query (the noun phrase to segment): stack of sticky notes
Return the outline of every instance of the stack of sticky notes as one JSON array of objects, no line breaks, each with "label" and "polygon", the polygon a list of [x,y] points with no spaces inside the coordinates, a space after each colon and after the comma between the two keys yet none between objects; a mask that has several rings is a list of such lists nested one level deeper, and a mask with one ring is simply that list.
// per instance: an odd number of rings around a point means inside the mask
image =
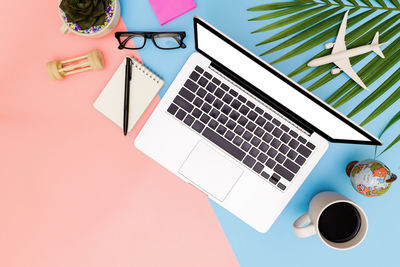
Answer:
[{"label": "stack of sticky notes", "polygon": [[162,25],[174,19],[195,8],[196,6],[194,0],[149,0],[150,3],[161,25]]}]

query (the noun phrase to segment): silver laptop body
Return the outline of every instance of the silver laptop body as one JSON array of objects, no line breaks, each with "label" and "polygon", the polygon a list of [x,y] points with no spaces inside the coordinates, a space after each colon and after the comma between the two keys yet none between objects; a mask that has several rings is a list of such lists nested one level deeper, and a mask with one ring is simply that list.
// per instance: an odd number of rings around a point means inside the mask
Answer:
[{"label": "silver laptop body", "polygon": [[328,148],[328,141],[380,145],[380,141],[300,86],[200,18],[194,17],[194,26],[197,52],[192,54],[184,65],[157,107],[135,140],[135,146],[140,150],[185,181],[193,185],[217,203],[260,232],[266,232],[270,227]]}]

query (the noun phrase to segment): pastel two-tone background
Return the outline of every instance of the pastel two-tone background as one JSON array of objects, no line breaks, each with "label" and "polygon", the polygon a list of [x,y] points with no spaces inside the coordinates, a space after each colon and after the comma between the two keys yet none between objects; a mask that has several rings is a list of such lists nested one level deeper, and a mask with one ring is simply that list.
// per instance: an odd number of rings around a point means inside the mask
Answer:
[{"label": "pastel two-tone background", "polygon": [[[140,53],[117,50],[117,43],[112,34],[100,39],[90,39],[72,35],[62,35],[59,30],[60,22],[57,12],[58,1],[31,1],[23,0],[2,2],[0,60],[0,267],[140,266],[293,266],[357,266],[363,264],[378,264],[382,266],[397,266],[397,241],[400,237],[399,184],[394,183],[388,194],[376,199],[362,197],[352,189],[343,169],[349,161],[372,157],[374,148],[369,146],[333,144],[268,233],[260,234],[208,199],[205,195],[177,178],[144,155],[133,146],[133,140],[158,101],[158,97],[128,137],[124,137],[121,130],[95,110],[92,105],[125,55],[135,55],[167,82],[159,94],[162,96],[187,58],[194,50],[192,18],[195,14],[202,17],[256,54],[263,52],[266,47],[254,47],[264,37],[249,33],[264,25],[246,20],[255,16],[245,9],[270,1],[262,0],[247,1],[235,0],[196,0],[197,8],[161,27],[147,0],[121,0],[122,19],[115,30],[162,31],[187,31],[186,50],[160,51],[150,43]],[[317,237],[299,239],[294,236],[290,224],[306,210],[312,195],[324,190],[334,190],[351,198],[365,209],[369,217],[370,229],[365,241],[355,249],[343,253],[324,247]],[[95,48],[103,50],[106,63],[106,69],[78,74],[61,81],[53,81],[48,78],[45,67],[47,61],[81,55]],[[275,66],[286,74],[306,61],[322,48],[318,47]],[[381,157],[395,173],[400,173],[399,150],[398,146]],[[378,120],[365,128],[374,134],[379,134],[387,120]],[[315,93],[325,99],[337,84],[329,83]],[[400,108],[396,105],[381,116],[391,118]],[[354,118],[357,123],[374,108],[370,107]],[[289,49],[263,57],[270,62]],[[382,141],[389,142],[397,134],[393,128]],[[346,113],[352,108],[350,104],[341,107],[340,111]],[[340,82],[344,83],[348,78],[342,74]]]}]

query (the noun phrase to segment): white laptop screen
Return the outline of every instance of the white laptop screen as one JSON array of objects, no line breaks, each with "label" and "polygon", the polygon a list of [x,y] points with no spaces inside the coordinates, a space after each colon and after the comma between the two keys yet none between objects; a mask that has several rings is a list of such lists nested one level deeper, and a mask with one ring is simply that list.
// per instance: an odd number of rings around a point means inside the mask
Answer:
[{"label": "white laptop screen", "polygon": [[267,68],[274,69],[260,60],[241,46],[199,19],[195,18],[196,40],[196,46],[199,51],[221,64],[281,104],[330,137],[331,141],[373,144],[380,144],[380,141],[368,133],[325,103],[298,85],[296,89],[283,79],[290,79],[286,77],[283,78],[270,72]]}]

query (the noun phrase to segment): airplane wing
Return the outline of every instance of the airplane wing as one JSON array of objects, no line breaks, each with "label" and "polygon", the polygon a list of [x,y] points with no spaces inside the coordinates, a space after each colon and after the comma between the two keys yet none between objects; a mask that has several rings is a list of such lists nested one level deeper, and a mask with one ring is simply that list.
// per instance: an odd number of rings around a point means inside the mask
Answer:
[{"label": "airplane wing", "polygon": [[347,19],[349,11],[349,9],[345,14],[339,30],[334,46],[332,50],[332,54],[342,51],[345,51],[346,49],[345,39],[347,24]]},{"label": "airplane wing", "polygon": [[335,65],[340,68],[340,70],[347,74],[349,77],[363,88],[369,91],[369,90],[358,75],[353,69],[351,65],[350,61],[347,57],[347,59],[342,59],[334,62]]}]

